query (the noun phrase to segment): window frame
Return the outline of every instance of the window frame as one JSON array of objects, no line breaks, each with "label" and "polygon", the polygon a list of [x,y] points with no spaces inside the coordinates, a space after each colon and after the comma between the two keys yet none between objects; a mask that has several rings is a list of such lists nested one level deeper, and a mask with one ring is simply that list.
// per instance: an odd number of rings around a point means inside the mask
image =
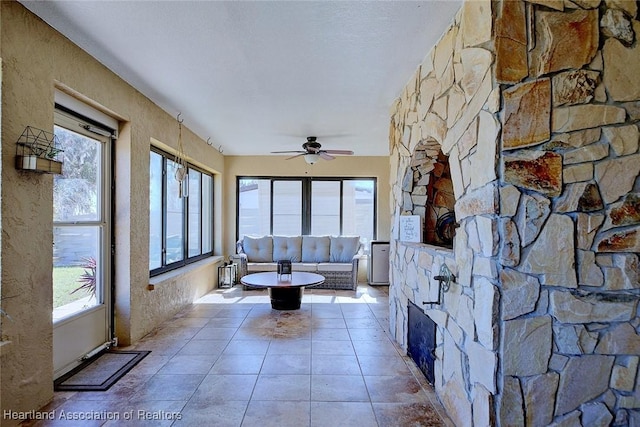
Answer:
[{"label": "window frame", "polygon": [[236,176],[236,189],[235,240],[237,241],[240,237],[240,180],[270,180],[270,234],[273,234],[273,185],[275,181],[302,181],[302,187],[301,195],[302,199],[302,235],[311,235],[311,224],[312,208],[311,204],[312,192],[312,183],[320,181],[340,181],[340,193],[339,197],[340,209],[340,235],[344,230],[344,181],[356,181],[371,180],[373,183],[373,227],[371,240],[377,240],[377,193],[378,189],[377,184],[377,177],[368,176],[364,177],[294,177],[268,176]]},{"label": "window frame", "polygon": [[[115,252],[116,248],[114,227],[115,211],[115,158],[115,143],[118,133],[113,123],[108,120],[99,121],[79,112],[83,108],[73,109],[56,102],[54,110],[54,134],[57,127],[95,141],[98,145],[99,157],[98,167],[99,171],[97,178],[98,184],[98,190],[97,197],[99,205],[96,214],[97,218],[85,219],[73,218],[57,219],[52,215],[52,229],[61,228],[71,230],[77,228],[88,228],[95,227],[97,231],[97,246],[96,267],[98,291],[96,295],[96,305],[87,308],[90,310],[101,305],[111,306],[108,311],[112,311],[114,302],[113,298],[114,288],[113,277],[115,277]],[[54,314],[54,324],[65,321],[70,318],[82,316],[84,311],[80,310],[68,315],[59,317]],[[95,114],[101,119],[105,119],[93,110],[83,110]],[[54,193],[52,203],[56,204]],[[113,324],[113,317],[107,322]]]},{"label": "window frame", "polygon": [[[150,270],[150,277],[154,277],[163,273],[177,269],[209,257],[214,256],[214,228],[212,223],[209,228],[210,234],[210,251],[203,252],[205,238],[202,234],[205,228],[203,225],[205,208],[204,208],[206,200],[203,196],[204,187],[202,184],[204,175],[209,176],[211,181],[209,191],[210,203],[209,210],[212,222],[214,215],[214,174],[188,162],[187,167],[189,171],[194,170],[201,174],[200,182],[199,227],[199,240],[200,254],[189,257],[189,197],[182,198],[182,259],[168,264],[166,260],[167,248],[167,187],[166,183],[167,169],[167,161],[174,161],[175,156],[155,146],[151,146],[150,153],[160,154],[162,162],[161,195],[162,203],[161,224],[162,228],[161,243],[161,266]],[[151,223],[151,211],[149,211],[149,223]],[[148,183],[151,184],[151,176]]]}]

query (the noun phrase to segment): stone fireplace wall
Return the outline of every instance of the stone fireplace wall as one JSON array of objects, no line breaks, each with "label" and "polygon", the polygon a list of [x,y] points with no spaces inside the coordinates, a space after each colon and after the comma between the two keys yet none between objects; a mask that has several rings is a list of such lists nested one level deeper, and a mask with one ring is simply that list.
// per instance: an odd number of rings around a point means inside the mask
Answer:
[{"label": "stone fireplace wall", "polygon": [[[492,30],[491,3],[474,1],[465,4],[450,28],[416,71],[393,108],[390,128],[392,208],[390,312],[391,329],[398,343],[407,349],[407,318],[409,301],[421,308],[437,324],[435,372],[435,389],[454,423],[460,426],[486,426],[492,423],[498,364],[498,270],[496,257],[498,224],[497,145],[500,127],[498,114],[500,106],[499,89],[495,82],[492,65],[495,57],[491,45]],[[442,154],[448,156],[450,181],[447,192],[455,203],[456,220],[460,225],[455,234],[453,250],[431,245],[397,241],[399,217],[405,214],[428,214],[427,209],[417,206],[418,198],[408,184],[418,168],[431,175],[431,182],[438,178],[434,165]],[[442,304],[427,304],[423,302],[438,300],[439,288],[434,276],[438,275],[442,265],[448,266],[458,279],[442,297]],[[421,174],[416,184],[427,185],[427,179]],[[424,196],[424,205],[436,203]],[[426,230],[427,237],[434,230]]]},{"label": "stone fireplace wall", "polygon": [[496,76],[503,88],[500,200],[500,272],[502,336],[500,382],[502,387],[498,416],[502,425],[638,425],[640,421],[640,387],[637,380],[640,346],[638,304],[640,286],[638,260],[640,248],[639,171],[640,46],[637,41],[640,25],[636,1],[599,0],[566,2],[502,2],[498,15],[497,59]]},{"label": "stone fireplace wall", "polygon": [[[640,292],[640,178],[640,44],[636,41],[640,25],[636,1],[616,0],[533,0],[529,1],[466,1],[454,22],[410,80],[392,110],[390,135],[392,208],[390,316],[394,337],[405,349],[408,300],[422,308],[437,323],[435,390],[456,425],[578,425],[640,425],[640,318],[638,307]],[[436,143],[449,160],[458,224],[453,250],[398,241],[397,220],[404,213],[402,184],[417,146]],[[458,277],[439,305],[422,303],[437,300],[438,286],[434,278],[443,263]]]}]

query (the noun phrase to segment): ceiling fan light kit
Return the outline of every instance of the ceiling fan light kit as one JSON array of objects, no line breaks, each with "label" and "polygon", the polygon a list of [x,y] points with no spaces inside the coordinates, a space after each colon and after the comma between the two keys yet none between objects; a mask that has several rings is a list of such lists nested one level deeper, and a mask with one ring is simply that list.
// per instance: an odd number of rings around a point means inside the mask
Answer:
[{"label": "ceiling fan light kit", "polygon": [[353,151],[349,150],[325,150],[321,149],[321,144],[317,142],[317,137],[313,136],[308,136],[306,142],[302,144],[304,151],[299,150],[289,151],[280,151],[270,152],[273,154],[294,153],[298,153],[293,156],[287,158],[287,160],[303,156],[306,162],[311,165],[317,162],[321,158],[325,160],[333,160],[335,155],[354,155]]},{"label": "ceiling fan light kit", "polygon": [[318,154],[305,154],[304,156],[305,162],[311,165],[312,165],[317,162],[320,158],[320,155]]}]

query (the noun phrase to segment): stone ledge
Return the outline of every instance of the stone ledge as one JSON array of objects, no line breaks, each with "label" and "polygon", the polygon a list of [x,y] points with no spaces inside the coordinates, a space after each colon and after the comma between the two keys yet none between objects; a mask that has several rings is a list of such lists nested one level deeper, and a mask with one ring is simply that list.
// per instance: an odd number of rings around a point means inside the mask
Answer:
[{"label": "stone ledge", "polygon": [[445,247],[438,246],[426,243],[406,242],[401,241],[397,239],[397,244],[416,249],[422,250],[426,250],[431,252],[435,252],[441,255],[449,257],[454,257],[454,250],[449,248]]},{"label": "stone ledge", "polygon": [[222,256],[214,256],[207,258],[177,269],[149,278],[149,285],[153,287],[156,286],[160,286],[183,275],[190,274],[202,268],[209,266],[213,264],[217,264],[224,261],[226,258]]}]

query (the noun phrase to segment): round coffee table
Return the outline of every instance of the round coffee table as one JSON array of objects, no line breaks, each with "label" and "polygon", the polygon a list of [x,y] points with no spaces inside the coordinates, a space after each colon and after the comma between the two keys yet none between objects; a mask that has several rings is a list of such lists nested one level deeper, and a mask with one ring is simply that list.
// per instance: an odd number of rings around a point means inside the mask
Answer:
[{"label": "round coffee table", "polygon": [[300,308],[304,287],[312,286],[320,284],[325,281],[325,277],[318,274],[306,272],[294,272],[290,274],[285,274],[279,275],[275,272],[270,272],[254,273],[246,275],[241,278],[241,284],[256,288],[268,288],[271,301],[272,308],[278,310],[294,310]]}]

